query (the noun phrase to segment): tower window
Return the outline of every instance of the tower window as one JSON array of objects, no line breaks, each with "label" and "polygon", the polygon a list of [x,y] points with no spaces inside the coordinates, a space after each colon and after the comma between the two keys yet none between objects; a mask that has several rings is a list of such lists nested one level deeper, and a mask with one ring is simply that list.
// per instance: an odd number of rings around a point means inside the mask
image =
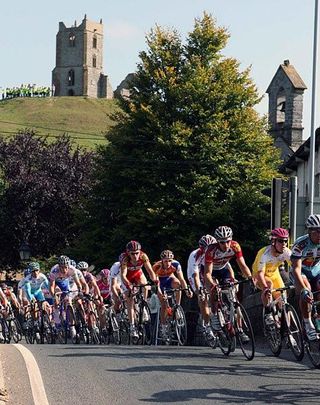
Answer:
[{"label": "tower window", "polygon": [[283,88],[280,88],[279,92],[277,96],[277,103],[276,120],[277,124],[284,124],[285,120],[286,110],[286,96],[285,92]]},{"label": "tower window", "polygon": [[96,56],[93,56],[92,63],[92,65],[95,69],[96,67]]},{"label": "tower window", "polygon": [[69,46],[71,47],[75,47],[75,39],[76,39],[74,34],[72,32],[69,36]]},{"label": "tower window", "polygon": [[70,70],[68,73],[68,86],[73,86],[75,82],[75,77],[74,70]]},{"label": "tower window", "polygon": [[96,49],[97,47],[97,38],[95,37],[93,37],[93,48]]}]

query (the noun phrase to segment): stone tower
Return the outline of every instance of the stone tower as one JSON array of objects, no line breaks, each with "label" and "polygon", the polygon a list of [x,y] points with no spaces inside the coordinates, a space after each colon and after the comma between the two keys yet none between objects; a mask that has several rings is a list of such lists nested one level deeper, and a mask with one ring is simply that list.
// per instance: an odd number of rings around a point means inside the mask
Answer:
[{"label": "stone tower", "polygon": [[303,110],[303,93],[307,87],[295,69],[293,65],[290,64],[289,60],[285,60],[279,67],[270,84],[266,91],[269,96],[269,116],[270,134],[274,137],[275,145],[281,149],[281,158],[286,161],[298,148],[302,143],[303,128],[302,124]]},{"label": "stone tower", "polygon": [[113,93],[107,76],[103,74],[103,27],[102,20],[98,23],[87,20],[86,14],[82,22],[78,27],[76,21],[72,27],[67,28],[63,22],[59,22],[59,31],[56,37],[56,65],[52,72],[52,83],[54,96],[80,96],[96,98],[113,98]]}]

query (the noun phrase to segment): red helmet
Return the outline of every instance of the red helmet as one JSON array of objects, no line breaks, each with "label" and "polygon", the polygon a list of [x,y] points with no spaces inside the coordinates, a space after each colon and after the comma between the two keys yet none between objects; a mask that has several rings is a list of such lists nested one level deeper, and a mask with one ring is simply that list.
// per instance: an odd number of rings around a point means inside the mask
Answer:
[{"label": "red helmet", "polygon": [[129,242],[128,242],[126,246],[126,250],[129,252],[139,250],[141,250],[141,244],[138,242],[133,240]]},{"label": "red helmet", "polygon": [[271,231],[271,239],[277,239],[275,238],[284,239],[288,239],[289,237],[289,233],[286,229],[282,228],[276,228]]}]

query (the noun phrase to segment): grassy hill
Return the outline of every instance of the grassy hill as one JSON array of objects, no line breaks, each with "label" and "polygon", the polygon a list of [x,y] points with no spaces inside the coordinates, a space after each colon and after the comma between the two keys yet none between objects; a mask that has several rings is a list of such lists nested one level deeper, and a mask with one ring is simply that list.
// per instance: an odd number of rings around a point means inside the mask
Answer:
[{"label": "grassy hill", "polygon": [[117,100],[95,99],[89,99],[81,97],[49,97],[47,98],[19,98],[0,101],[0,136],[5,137],[9,137],[26,128],[35,130],[37,134],[53,137],[66,133],[80,145],[91,149],[97,144],[105,143],[104,133],[113,125],[110,115],[118,110]]}]

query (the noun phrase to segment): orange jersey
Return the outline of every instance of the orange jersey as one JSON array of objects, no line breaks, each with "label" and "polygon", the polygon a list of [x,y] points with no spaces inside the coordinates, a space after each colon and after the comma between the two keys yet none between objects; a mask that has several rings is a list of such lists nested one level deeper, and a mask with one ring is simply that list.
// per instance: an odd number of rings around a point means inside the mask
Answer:
[{"label": "orange jersey", "polygon": [[178,272],[182,271],[181,266],[179,262],[175,260],[173,260],[169,267],[166,270],[164,267],[162,261],[160,261],[156,262],[153,266],[153,269],[155,273],[158,277],[167,277],[176,272]]}]

